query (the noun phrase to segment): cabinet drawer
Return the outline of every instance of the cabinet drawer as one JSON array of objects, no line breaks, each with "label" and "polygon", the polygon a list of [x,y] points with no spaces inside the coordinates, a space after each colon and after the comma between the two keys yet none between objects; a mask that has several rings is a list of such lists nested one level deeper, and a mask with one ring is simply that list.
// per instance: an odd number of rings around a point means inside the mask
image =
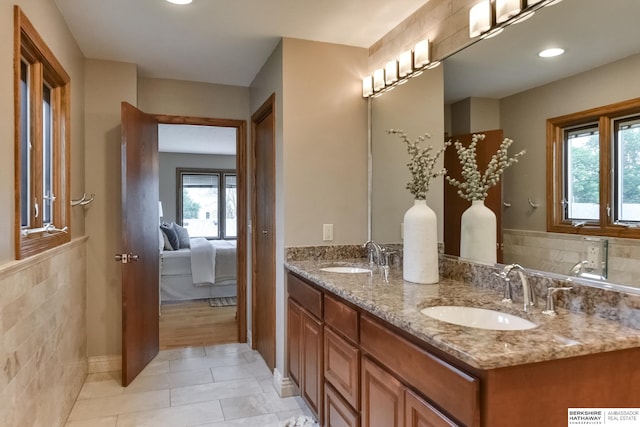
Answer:
[{"label": "cabinet drawer", "polygon": [[449,419],[428,403],[415,394],[410,390],[406,389],[405,392],[405,425],[410,426],[448,427],[456,427],[456,424]]},{"label": "cabinet drawer", "polygon": [[354,309],[339,301],[325,294],[324,303],[324,317],[325,323],[330,325],[335,330],[339,332],[354,343],[358,343],[358,312]]},{"label": "cabinet drawer", "polygon": [[330,384],[325,384],[325,397],[324,402],[325,406],[324,411],[324,425],[328,427],[360,427],[360,419],[359,414],[344,401],[339,394]]},{"label": "cabinet drawer", "polygon": [[304,281],[293,274],[289,273],[287,279],[288,290],[289,296],[299,304],[306,310],[314,315],[318,318],[322,318],[322,293]]},{"label": "cabinet drawer", "polygon": [[381,324],[363,315],[360,320],[360,338],[362,351],[371,355],[407,384],[420,391],[432,401],[467,426],[479,426],[479,380],[461,371],[455,367],[429,353],[391,331]]},{"label": "cabinet drawer", "polygon": [[327,382],[331,383],[334,387],[352,407],[359,409],[359,388],[360,354],[359,350],[335,333],[330,329],[325,327],[324,336],[324,377]]}]

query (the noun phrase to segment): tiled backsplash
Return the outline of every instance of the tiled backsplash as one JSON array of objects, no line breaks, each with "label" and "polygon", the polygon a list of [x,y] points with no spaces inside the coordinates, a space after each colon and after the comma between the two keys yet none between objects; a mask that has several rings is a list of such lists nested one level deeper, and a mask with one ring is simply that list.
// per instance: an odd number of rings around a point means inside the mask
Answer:
[{"label": "tiled backsplash", "polygon": [[[585,259],[588,244],[583,236],[555,233],[505,229],[503,232],[504,252],[505,263],[519,262],[529,268],[542,271],[551,271],[560,274],[568,274],[575,264]],[[608,243],[608,281],[619,284],[640,287],[640,240],[607,237]]]},{"label": "tiled backsplash", "polygon": [[86,284],[86,238],[82,238],[25,260],[11,262],[0,266],[0,317],[1,321],[0,350],[0,426],[30,426],[57,427],[63,425],[81,388],[87,373]]}]

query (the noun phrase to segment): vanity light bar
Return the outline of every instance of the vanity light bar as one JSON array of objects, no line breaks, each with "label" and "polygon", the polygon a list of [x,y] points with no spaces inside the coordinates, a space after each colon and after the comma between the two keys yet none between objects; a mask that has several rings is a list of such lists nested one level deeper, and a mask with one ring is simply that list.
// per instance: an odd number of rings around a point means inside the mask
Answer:
[{"label": "vanity light bar", "polygon": [[439,61],[431,62],[430,53],[430,43],[428,39],[419,41],[415,46],[413,50],[408,50],[401,53],[398,58],[390,61],[386,63],[384,68],[380,68],[375,70],[372,76],[367,76],[362,79],[362,96],[365,98],[378,95],[385,91],[390,90],[396,86],[405,83],[409,78],[419,75],[425,69],[433,68],[441,63]]},{"label": "vanity light bar", "polygon": [[472,6],[469,12],[469,35],[471,39],[480,36],[486,38],[494,36],[500,33],[504,27],[516,23],[521,22],[531,17],[536,10],[559,3],[561,0],[482,0]]}]

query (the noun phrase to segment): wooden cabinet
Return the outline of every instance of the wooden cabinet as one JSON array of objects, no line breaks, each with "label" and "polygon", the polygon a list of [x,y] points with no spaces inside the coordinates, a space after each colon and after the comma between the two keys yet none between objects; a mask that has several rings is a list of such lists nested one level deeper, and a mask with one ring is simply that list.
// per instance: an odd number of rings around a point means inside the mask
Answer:
[{"label": "wooden cabinet", "polygon": [[287,314],[287,346],[288,368],[290,378],[300,387],[301,369],[301,340],[303,323],[302,316],[303,315],[302,308],[292,300],[290,299],[288,303]]},{"label": "wooden cabinet", "polygon": [[405,391],[405,427],[455,427],[456,424],[431,405],[425,401],[416,394],[407,388]]},{"label": "wooden cabinet", "polygon": [[303,314],[302,318],[303,322],[301,350],[302,377],[300,383],[301,392],[303,397],[309,405],[314,414],[321,419],[322,411],[323,387],[323,330],[322,323],[311,316]]},{"label": "wooden cabinet", "polygon": [[367,357],[362,357],[362,427],[404,427],[404,394],[405,388],[402,383],[388,373]]},{"label": "wooden cabinet", "polygon": [[[362,352],[370,355],[374,358],[408,386],[415,390],[419,390],[427,398],[461,424],[467,426],[480,426],[480,381],[431,353],[400,336],[382,323],[367,316],[361,316],[360,325],[360,344]],[[365,406],[363,390],[363,408]]]},{"label": "wooden cabinet", "polygon": [[288,281],[289,298],[287,312],[288,316],[287,323],[288,342],[287,349],[289,376],[298,384],[302,396],[315,416],[319,419],[322,425],[324,391],[323,364],[323,333],[322,310],[322,295],[319,291],[295,276],[289,274]]},{"label": "wooden cabinet", "polygon": [[342,397],[330,384],[325,384],[324,411],[324,426],[329,427],[360,427],[360,419],[359,415]]},{"label": "wooden cabinet", "polygon": [[360,362],[360,353],[357,347],[349,343],[329,328],[325,327],[324,344],[324,379],[333,386],[347,402],[350,405],[355,409],[359,409],[359,384]]}]

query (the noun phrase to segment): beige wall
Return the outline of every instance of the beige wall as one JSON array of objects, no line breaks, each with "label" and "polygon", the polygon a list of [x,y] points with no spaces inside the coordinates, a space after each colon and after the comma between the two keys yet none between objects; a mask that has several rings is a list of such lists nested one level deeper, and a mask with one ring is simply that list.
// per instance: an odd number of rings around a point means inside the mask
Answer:
[{"label": "beige wall", "polygon": [[[365,71],[367,56],[366,49],[284,38],[284,73],[283,78],[284,106],[283,150],[285,209],[285,243],[286,247],[329,244],[362,244],[367,238],[367,101],[362,98],[361,77]],[[322,225],[334,224],[334,239],[331,243],[322,241]]]},{"label": "beige wall", "polygon": [[90,237],[88,244],[88,261],[89,283],[87,304],[88,308],[88,356],[119,355],[121,351],[121,268],[113,259],[114,254],[121,252],[121,159],[120,155],[121,133],[121,101],[136,105],[136,90],[137,68],[132,64],[88,59],[86,63],[85,99],[86,183],[86,191],[96,194],[95,200],[86,208],[87,233]]},{"label": "beige wall", "polygon": [[[0,158],[0,210],[0,250],[0,264],[15,259],[14,243],[14,153],[13,68],[13,4],[19,5],[71,78],[71,197],[80,197],[84,189],[84,146],[83,131],[84,127],[82,114],[84,106],[84,57],[52,0],[19,0],[10,2],[3,2],[0,6],[0,91],[3,95],[0,99],[0,142],[3,154]],[[81,208],[73,208],[71,215],[72,238],[84,235],[84,214]]]},{"label": "beige wall", "polygon": [[[634,98],[640,96],[640,81],[637,76],[640,65],[640,54],[619,61],[559,81],[523,92],[500,100],[501,126],[504,130],[504,136],[514,139],[513,152],[526,148],[527,152],[517,165],[508,169],[504,176],[503,199],[513,205],[503,212],[503,228],[546,231],[546,190],[545,183],[546,159],[546,119]],[[537,209],[532,209],[526,200],[530,196],[541,206]]]},{"label": "beige wall", "polygon": [[[372,239],[382,243],[395,243],[401,241],[401,224],[404,218],[404,214],[413,204],[414,198],[406,188],[406,184],[412,178],[406,165],[409,160],[405,145],[397,135],[389,135],[385,132],[390,129],[403,129],[412,141],[427,132],[433,137],[423,143],[422,147],[433,146],[436,151],[444,146],[444,92],[443,67],[438,67],[430,70],[385,94],[372,100],[372,164],[374,173],[372,177]],[[434,210],[438,218],[438,241],[443,241],[443,176],[431,181],[426,203]],[[443,168],[443,158],[437,164]]]},{"label": "beige wall", "polygon": [[211,155],[161,152],[159,155],[159,193],[163,208],[163,214],[162,221],[167,222],[174,222],[177,216],[176,183],[176,168],[195,168],[226,169],[231,170],[236,168],[236,157],[228,155]]}]

